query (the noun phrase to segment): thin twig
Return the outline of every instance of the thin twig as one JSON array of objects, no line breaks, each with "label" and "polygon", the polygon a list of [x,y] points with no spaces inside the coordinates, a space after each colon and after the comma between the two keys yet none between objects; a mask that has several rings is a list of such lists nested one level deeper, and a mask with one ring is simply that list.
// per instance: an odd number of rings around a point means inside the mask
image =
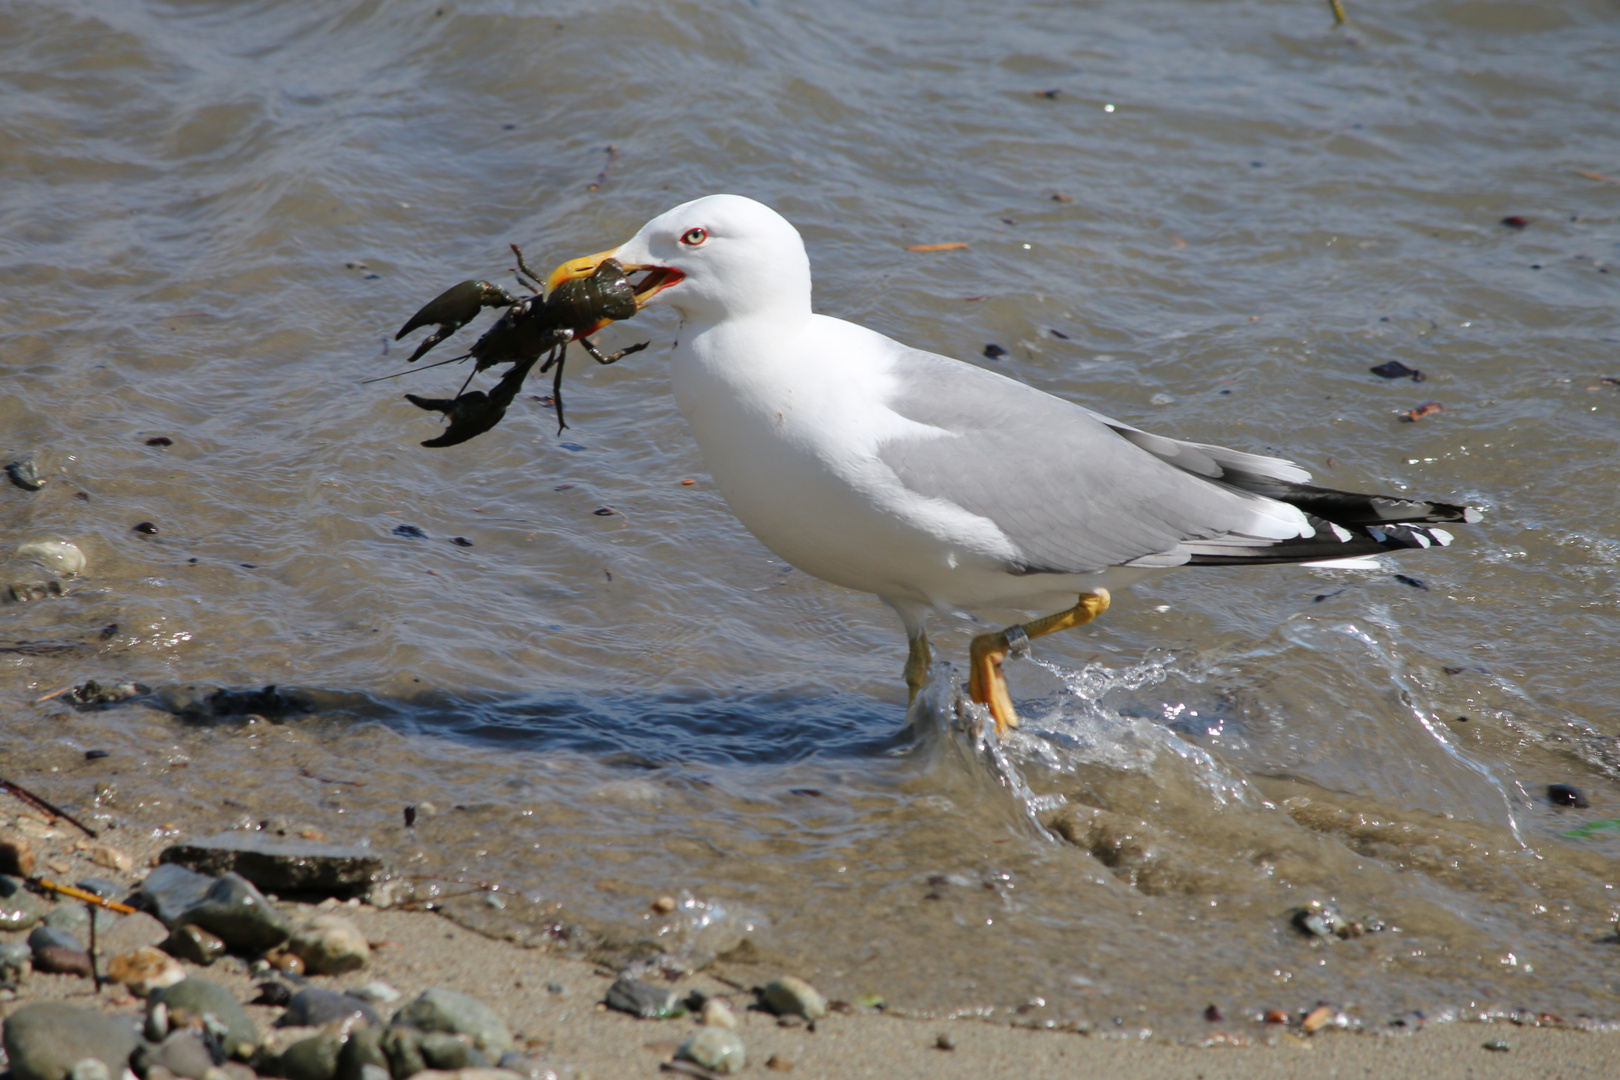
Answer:
[{"label": "thin twig", "polygon": [[97,953],[97,913],[94,906],[90,906],[88,912],[90,918],[89,935],[89,954],[92,973],[92,983],[93,993],[98,993],[101,985],[98,968]]},{"label": "thin twig", "polygon": [[74,686],[68,686],[35,699],[34,703],[38,704],[55,698],[74,689]]},{"label": "thin twig", "polygon": [[76,887],[59,884],[42,878],[35,877],[27,879],[29,884],[35,887],[70,897],[105,908],[120,914],[133,914],[138,910],[125,904],[105,899],[95,894]]},{"label": "thin twig", "polygon": [[607,180],[608,174],[616,162],[620,152],[615,144],[609,144],[604,149],[608,156],[605,164],[593,182],[587,186],[587,191],[594,191],[600,189]]},{"label": "thin twig", "polygon": [[1347,17],[1341,0],[1328,0],[1330,6],[1333,12],[1335,20],[1335,27],[1347,24]]},{"label": "thin twig", "polygon": [[64,811],[12,781],[0,777],[0,788],[4,788],[23,801],[52,816],[63,818],[93,838],[98,836],[97,832]]}]

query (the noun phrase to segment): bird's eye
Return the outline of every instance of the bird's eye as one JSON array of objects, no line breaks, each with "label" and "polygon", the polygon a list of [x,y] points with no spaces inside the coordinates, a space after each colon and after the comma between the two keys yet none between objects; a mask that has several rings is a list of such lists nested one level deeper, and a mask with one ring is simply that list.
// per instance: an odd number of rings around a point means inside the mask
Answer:
[{"label": "bird's eye", "polygon": [[695,227],[683,234],[680,241],[685,245],[694,247],[703,244],[708,237],[706,229],[699,227]]}]

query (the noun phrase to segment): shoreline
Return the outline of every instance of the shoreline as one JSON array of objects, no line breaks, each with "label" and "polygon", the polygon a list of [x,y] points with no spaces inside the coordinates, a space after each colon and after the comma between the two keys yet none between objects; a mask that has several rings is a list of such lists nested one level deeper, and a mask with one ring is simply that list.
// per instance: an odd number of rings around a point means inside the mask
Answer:
[{"label": "shoreline", "polygon": [[[1409,1034],[1320,1030],[1307,1036],[1298,1023],[1262,1025],[1238,1017],[1213,1024],[1205,1045],[1041,1028],[985,1018],[927,1019],[865,1009],[833,1013],[811,1025],[760,1010],[747,988],[706,970],[667,982],[682,995],[695,991],[729,1001],[747,1055],[746,1074],[839,1078],[1067,1078],[1079,1075],[1248,1080],[1348,1076],[1424,1076],[1433,1080],[1521,1076],[1547,1080],[1612,1077],[1620,1060],[1620,1033],[1465,1021],[1429,1025]],[[286,979],[293,984],[348,991],[380,979],[401,992],[398,1000],[377,1008],[384,1018],[431,986],[457,990],[483,1001],[507,1022],[519,1049],[540,1063],[530,1076],[599,1080],[703,1073],[684,1063],[667,1067],[678,1045],[701,1028],[695,1016],[648,1021],[606,1008],[602,999],[618,972],[581,956],[495,940],[430,911],[380,908],[356,900],[276,903],[295,927],[317,913],[334,912],[352,920],[372,945],[367,965],[347,974]],[[94,875],[136,885],[174,837],[161,827],[122,827],[93,842],[62,821],[49,826],[37,812],[23,809],[2,816],[36,848],[41,872],[70,881]],[[55,1001],[131,1017],[144,1014],[145,1003],[116,984],[92,992],[84,976],[33,973],[0,1004],[0,1018],[36,1002]],[[105,973],[112,955],[163,940],[168,930],[143,912],[121,917],[101,937],[100,970]],[[227,955],[206,968],[187,961],[185,972],[217,982],[243,1003],[254,1000],[257,984],[276,975],[252,974],[247,960]],[[262,1039],[273,1038],[280,1006],[247,1005]],[[0,933],[6,942],[26,939],[26,929]],[[127,846],[105,851],[103,841],[114,836]],[[788,972],[761,972],[762,981]]]}]

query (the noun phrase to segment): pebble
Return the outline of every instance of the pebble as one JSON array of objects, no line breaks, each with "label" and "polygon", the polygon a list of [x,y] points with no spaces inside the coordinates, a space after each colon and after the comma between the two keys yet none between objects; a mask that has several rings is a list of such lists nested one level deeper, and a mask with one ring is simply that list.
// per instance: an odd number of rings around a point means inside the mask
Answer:
[{"label": "pebble", "polygon": [[143,997],[160,988],[176,984],[186,978],[185,969],[175,958],[156,948],[146,947],[116,956],[108,965],[107,975],[114,982],[128,987],[131,992]]},{"label": "pebble", "polygon": [[3,468],[9,480],[17,487],[25,491],[34,492],[42,489],[47,481],[39,475],[33,454],[8,463]]},{"label": "pebble", "polygon": [[185,925],[175,928],[159,947],[173,957],[203,966],[210,965],[226,952],[225,942],[216,935],[196,926]]},{"label": "pebble", "polygon": [[735,1030],[738,1025],[737,1019],[731,1010],[723,1000],[715,997],[710,997],[704,1002],[701,1014],[701,1021],[703,1025],[720,1027],[730,1030]]},{"label": "pebble", "polygon": [[198,977],[190,977],[176,984],[153,991],[149,998],[149,1019],[159,1004],[163,1006],[172,1025],[181,1024],[183,1013],[193,1017],[204,1017],[211,1014],[225,1029],[224,1044],[227,1055],[242,1056],[258,1043],[257,1030],[252,1020],[230,992],[218,984]]},{"label": "pebble", "polygon": [[285,974],[293,976],[302,976],[304,972],[304,961],[301,957],[283,948],[278,948],[264,956],[272,968]]},{"label": "pebble", "polygon": [[279,945],[290,937],[291,929],[285,917],[277,911],[257,888],[238,874],[231,872],[215,880],[202,898],[185,909],[180,921],[198,926],[215,934],[224,941],[229,949],[246,953],[259,953]]},{"label": "pebble", "polygon": [[46,973],[75,975],[83,977],[91,977],[93,970],[90,956],[87,950],[48,946],[34,950],[32,962],[35,970]]},{"label": "pebble", "polygon": [[31,970],[32,949],[24,942],[8,942],[0,945],[0,982],[16,982],[26,978]]},{"label": "pebble", "polygon": [[366,936],[348,919],[337,914],[325,913],[315,915],[296,930],[287,946],[288,950],[303,959],[306,973],[314,975],[347,973],[364,967],[370,958],[370,951]]},{"label": "pebble", "polygon": [[27,943],[36,953],[45,948],[55,948],[84,951],[84,945],[71,931],[52,925],[48,921],[43,925],[37,926],[28,936]]},{"label": "pebble", "polygon": [[366,1026],[381,1027],[381,1019],[371,1005],[355,996],[328,989],[311,987],[302,990],[291,997],[286,1011],[276,1022],[276,1027],[309,1026],[318,1027],[356,1017],[360,1018]]},{"label": "pebble", "polygon": [[379,980],[375,980],[358,988],[352,989],[346,992],[351,996],[372,1004],[388,1004],[398,1000],[402,996],[401,992],[386,982]]},{"label": "pebble", "polygon": [[807,982],[794,976],[785,976],[768,982],[763,991],[763,1002],[768,1009],[779,1016],[794,1015],[802,1016],[808,1020],[815,1020],[827,1015],[826,999]]},{"label": "pebble", "polygon": [[88,562],[82,550],[72,543],[55,539],[40,539],[25,542],[16,548],[16,554],[39,564],[55,573],[65,576],[72,576],[82,573]]},{"label": "pebble", "polygon": [[0,830],[0,874],[24,878],[32,875],[36,864],[36,856],[29,840],[19,832],[9,830]]},{"label": "pebble", "polygon": [[[66,931],[82,941],[90,937],[91,914],[86,905],[66,904],[57,907],[46,915],[43,922],[46,927]],[[95,911],[95,930],[98,937],[111,931],[118,918],[112,911],[97,907]]]},{"label": "pebble", "polygon": [[284,1050],[278,1058],[276,1071],[288,1080],[332,1080],[337,1073],[345,1040],[336,1031],[324,1031],[316,1035],[296,1042]]},{"label": "pebble", "polygon": [[395,1013],[391,1023],[414,1028],[423,1032],[438,1032],[470,1035],[476,1048],[497,1056],[513,1048],[513,1039],[504,1021],[485,1004],[469,995],[435,986],[427,990]]},{"label": "pebble", "polygon": [[792,1071],[796,1064],[790,1059],[786,1058],[779,1054],[772,1054],[765,1062],[766,1067],[775,1071]]},{"label": "pebble", "polygon": [[9,1060],[13,1080],[62,1080],[70,1075],[75,1065],[87,1057],[102,1061],[112,1076],[121,1075],[139,1041],[135,1030],[127,1018],[110,1016],[58,1002],[46,1002],[24,1006],[7,1018],[4,1025],[3,1044]]},{"label": "pebble", "polygon": [[186,910],[204,898],[216,879],[192,871],[176,864],[165,863],[152,870],[129,900],[132,906],[150,913],[171,928],[179,925]]},{"label": "pebble", "polygon": [[14,877],[0,877],[0,930],[24,930],[39,922],[44,912],[44,906],[40,899],[25,891],[21,881]]},{"label": "pebble", "polygon": [[154,1068],[166,1069],[174,1077],[201,1080],[216,1064],[198,1029],[189,1027],[172,1031],[158,1044],[144,1044],[132,1054],[131,1065],[137,1074],[143,1074],[150,1080]]},{"label": "pebble", "polygon": [[1590,805],[1588,800],[1580,790],[1573,785],[1565,783],[1548,784],[1547,793],[1549,799],[1554,805],[1578,808],[1586,808]]},{"label": "pebble", "polygon": [[673,989],[622,976],[609,987],[604,998],[605,1004],[612,1008],[646,1019],[663,1019],[684,1015],[684,1010],[679,1002],[679,996]]},{"label": "pebble", "polygon": [[111,1070],[99,1058],[82,1058],[74,1064],[68,1075],[69,1080],[112,1080]]},{"label": "pebble", "polygon": [[954,1050],[957,1044],[954,1036],[948,1033],[941,1033],[937,1036],[934,1044],[936,1048],[947,1051]]},{"label": "pebble", "polygon": [[739,1072],[746,1064],[745,1048],[737,1035],[724,1027],[707,1026],[681,1044],[676,1053],[677,1058],[689,1060],[716,1073],[729,1074]]},{"label": "pebble", "polygon": [[93,894],[103,899],[112,900],[118,899],[126,890],[116,883],[104,878],[94,877],[88,877],[75,882],[76,887]]},{"label": "pebble", "polygon": [[103,843],[91,845],[88,855],[93,864],[125,874],[132,873],[135,865],[132,856],[119,849]]}]

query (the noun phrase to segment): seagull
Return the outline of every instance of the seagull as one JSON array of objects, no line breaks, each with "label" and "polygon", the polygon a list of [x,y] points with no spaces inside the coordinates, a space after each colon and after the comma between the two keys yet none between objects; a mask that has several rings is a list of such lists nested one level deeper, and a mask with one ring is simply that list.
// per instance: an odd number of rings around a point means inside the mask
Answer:
[{"label": "seagull", "polygon": [[1112,592],[1174,567],[1323,562],[1393,550],[1445,546],[1453,537],[1436,523],[1478,521],[1475,507],[1326,489],[1292,461],[1152,434],[983,368],[918,349],[847,321],[812,313],[810,264],[799,232],[775,210],[746,197],[721,193],[685,203],[654,218],[618,248],[563,263],[548,277],[548,290],[615,259],[633,278],[637,308],[666,303],[681,316],[671,360],[672,391],[719,490],[736,516],[766,547],[796,568],[831,583],[875,595],[898,614],[910,642],[903,676],[914,699],[932,662],[925,624],[930,612],[1006,609],[1050,614],[972,639],[968,696],[988,709],[1001,736],[1019,723],[1003,674],[1003,661],[1027,652],[1029,640],[1090,622],[1110,606]]}]

